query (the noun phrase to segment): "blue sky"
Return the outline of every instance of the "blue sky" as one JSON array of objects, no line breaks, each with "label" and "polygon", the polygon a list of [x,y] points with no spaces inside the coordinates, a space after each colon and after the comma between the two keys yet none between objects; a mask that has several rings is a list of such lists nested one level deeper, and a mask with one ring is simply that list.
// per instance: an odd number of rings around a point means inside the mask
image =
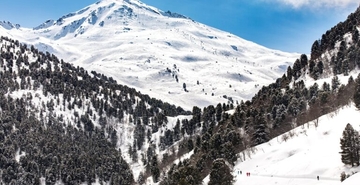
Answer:
[{"label": "blue sky", "polygon": [[[141,0],[146,4],[154,6],[165,11],[169,10],[175,12],[188,16],[194,20],[208,25],[234,34],[243,38],[273,49],[277,49],[290,52],[309,53],[312,44],[315,40],[320,38],[324,32],[337,24],[337,23],[346,19],[347,15],[354,11],[358,5],[358,0],[250,0],[148,0]],[[96,2],[96,0],[1,0],[0,13],[0,20],[4,20],[19,24],[23,27],[35,27],[49,19],[57,19],[63,15],[82,9],[86,6]]]}]

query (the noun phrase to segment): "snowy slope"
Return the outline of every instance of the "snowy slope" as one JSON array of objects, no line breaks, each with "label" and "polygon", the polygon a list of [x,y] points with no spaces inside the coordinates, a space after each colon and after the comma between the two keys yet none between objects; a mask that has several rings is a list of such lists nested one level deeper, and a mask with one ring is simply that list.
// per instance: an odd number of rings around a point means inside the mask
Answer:
[{"label": "snowy slope", "polygon": [[359,184],[360,180],[360,173],[356,173],[358,174],[355,174],[344,181],[341,185],[355,185]]},{"label": "snowy slope", "polygon": [[[142,92],[156,98],[160,98],[164,101],[190,109],[195,105],[201,107],[222,102],[227,102],[231,99],[237,101],[250,99],[259,89],[263,85],[271,83],[285,72],[288,66],[294,62],[298,55],[269,49],[243,39],[231,34],[207,26],[175,13],[165,12],[144,4],[136,0],[102,0],[81,10],[66,15],[57,20],[49,20],[35,28],[3,29],[0,25],[0,34],[34,45],[43,51],[48,51],[55,54],[66,61],[82,66],[89,70],[94,70],[116,79],[119,83],[131,86]],[[188,93],[184,91],[183,86],[185,82]]]},{"label": "snowy slope", "polygon": [[[357,119],[360,115],[360,111],[355,108],[352,104],[337,111],[319,118],[318,127],[315,127],[315,122],[311,122],[295,129],[290,132],[283,134],[289,136],[288,140],[284,141],[284,136],[282,135],[252,149],[253,152],[244,152],[240,154],[241,158],[234,168],[235,184],[241,184],[254,185],[266,183],[267,184],[288,185],[303,184],[312,185],[312,184],[340,185],[340,175],[343,171],[347,174],[351,174],[360,170],[360,168],[351,168],[345,165],[341,162],[340,151],[340,140],[343,131],[347,123],[351,123],[355,130],[360,130],[360,124]],[[251,178],[245,175],[246,172],[251,172]],[[351,180],[349,179],[348,184],[354,184]],[[315,178],[318,176],[321,177],[319,181]],[[294,137],[289,137],[291,133]],[[242,171],[242,176],[238,173]]]}]

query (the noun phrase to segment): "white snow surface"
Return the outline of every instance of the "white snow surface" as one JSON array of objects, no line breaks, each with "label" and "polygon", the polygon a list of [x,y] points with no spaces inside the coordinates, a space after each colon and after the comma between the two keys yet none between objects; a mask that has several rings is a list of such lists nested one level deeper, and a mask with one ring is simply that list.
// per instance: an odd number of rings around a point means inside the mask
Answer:
[{"label": "white snow surface", "polygon": [[[339,110],[321,117],[318,120],[318,127],[315,127],[315,121],[310,122],[302,126],[300,126],[289,132],[284,134],[290,137],[287,141],[283,140],[283,134],[277,137],[264,144],[260,145],[240,154],[240,158],[232,170],[235,177],[235,185],[245,184],[250,185],[266,184],[271,185],[340,185],[344,184],[349,185],[354,185],[359,184],[360,174],[355,174],[341,184],[339,175],[343,172],[350,174],[360,171],[360,167],[355,168],[345,165],[341,162],[340,149],[340,139],[347,123],[350,123],[358,132],[360,129],[360,123],[357,121],[360,116],[360,111],[356,109],[354,105],[350,105]],[[206,185],[209,180],[209,176],[203,180]],[[250,177],[245,176],[247,172],[251,173]],[[321,180],[316,180],[318,175]],[[293,137],[289,136],[293,133]],[[239,174],[241,170],[242,174]]]},{"label": "white snow surface", "polygon": [[360,180],[360,173],[356,173],[358,174],[353,174],[355,175],[351,176],[342,183],[341,185],[355,185],[359,184]]},{"label": "white snow surface", "polygon": [[[189,110],[194,106],[204,107],[211,104],[224,103],[232,99],[234,103],[250,99],[263,85],[267,85],[283,75],[288,66],[292,64],[299,55],[295,53],[289,53],[269,49],[226,32],[207,26],[175,13],[165,12],[136,0],[102,0],[83,9],[64,16],[57,20],[48,20],[34,29],[18,27],[14,28],[0,24],[0,35],[11,37],[27,44],[36,46],[40,51],[46,51],[53,53],[66,62],[81,66],[90,71],[94,70],[112,77],[120,83],[135,88],[143,93]],[[183,86],[185,82],[188,93],[184,91]],[[178,82],[174,79],[177,75]]]}]

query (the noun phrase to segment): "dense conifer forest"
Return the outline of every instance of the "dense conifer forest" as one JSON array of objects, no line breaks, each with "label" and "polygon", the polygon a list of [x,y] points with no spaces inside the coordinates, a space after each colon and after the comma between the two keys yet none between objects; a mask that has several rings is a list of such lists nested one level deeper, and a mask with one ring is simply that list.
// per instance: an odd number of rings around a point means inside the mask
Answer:
[{"label": "dense conifer forest", "polygon": [[0,74],[0,102],[1,113],[0,142],[1,178],[4,184],[40,184],[40,178],[44,178],[47,184],[53,184],[60,180],[65,184],[93,183],[97,177],[100,182],[110,182],[114,184],[134,184],[134,178],[128,164],[122,159],[121,151],[117,150],[118,135],[121,130],[114,128],[123,122],[132,122],[136,125],[136,145],[139,149],[143,145],[145,134],[144,128],[148,126],[153,133],[166,122],[166,116],[187,115],[191,113],[180,108],[142,94],[134,89],[117,84],[114,80],[94,71],[90,74],[82,68],[60,61],[52,54],[40,52],[32,46],[28,47],[8,38],[1,37]]}]

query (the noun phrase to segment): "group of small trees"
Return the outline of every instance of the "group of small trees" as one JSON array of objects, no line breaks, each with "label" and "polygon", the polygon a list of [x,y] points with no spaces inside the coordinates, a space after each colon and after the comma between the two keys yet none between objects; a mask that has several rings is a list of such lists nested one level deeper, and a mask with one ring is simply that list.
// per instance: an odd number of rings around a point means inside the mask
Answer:
[{"label": "group of small trees", "polygon": [[[359,132],[354,129],[352,125],[348,123],[345,128],[343,132],[342,137],[340,140],[341,153],[341,160],[344,164],[349,165],[353,166],[352,167],[360,165],[360,139]],[[360,110],[360,74],[357,79],[355,81],[355,89],[353,97],[353,101],[354,101],[356,107]],[[346,175],[344,171],[340,176],[341,176],[341,181],[342,181],[349,177],[351,175]]]},{"label": "group of small trees", "polygon": [[[354,129],[351,124],[347,124],[344,131],[343,132],[342,138],[340,140],[341,150],[343,150],[339,153],[341,154],[341,159],[343,163],[348,165],[355,166],[359,166],[360,164],[360,141],[359,132],[355,130]],[[359,110],[360,108],[360,74],[359,76],[355,81],[355,90],[353,98],[355,105]]]}]

